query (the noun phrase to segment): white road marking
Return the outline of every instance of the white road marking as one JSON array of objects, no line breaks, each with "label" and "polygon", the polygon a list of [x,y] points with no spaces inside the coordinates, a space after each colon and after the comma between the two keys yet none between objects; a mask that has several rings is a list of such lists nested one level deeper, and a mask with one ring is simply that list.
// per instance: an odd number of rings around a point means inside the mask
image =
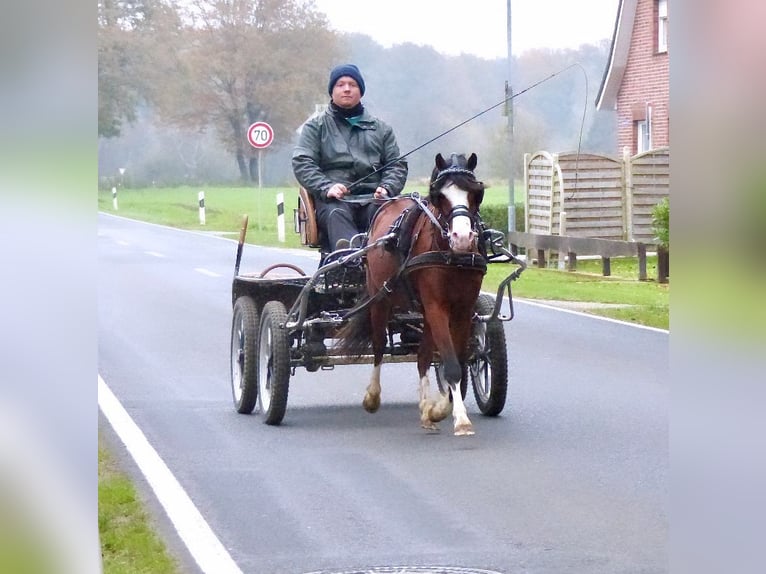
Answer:
[{"label": "white road marking", "polygon": [[145,251],[144,253],[148,255],[160,258],[164,258],[166,256],[161,253],[153,251]]},{"label": "white road marking", "polygon": [[221,275],[203,268],[195,268],[194,270],[204,275],[211,277],[221,277]]},{"label": "white road marking", "polygon": [[163,507],[178,533],[202,572],[209,574],[243,574],[226,549],[214,533],[177,480],[99,374],[98,379],[98,401],[99,407],[133,458]]}]

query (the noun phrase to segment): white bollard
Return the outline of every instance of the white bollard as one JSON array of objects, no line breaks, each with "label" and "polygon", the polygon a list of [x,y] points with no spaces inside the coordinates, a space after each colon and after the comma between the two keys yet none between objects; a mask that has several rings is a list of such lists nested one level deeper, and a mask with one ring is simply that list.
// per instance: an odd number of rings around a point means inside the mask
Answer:
[{"label": "white bollard", "polygon": [[201,225],[206,225],[205,210],[205,201],[204,203],[205,196],[205,192],[201,190],[198,194],[199,212],[199,220]]},{"label": "white bollard", "polygon": [[117,189],[118,188],[114,187],[112,188],[113,208],[116,212],[118,210]]},{"label": "white bollard", "polygon": [[285,242],[284,198],[284,193],[278,193],[276,197],[277,207],[277,224],[278,240],[283,243]]}]

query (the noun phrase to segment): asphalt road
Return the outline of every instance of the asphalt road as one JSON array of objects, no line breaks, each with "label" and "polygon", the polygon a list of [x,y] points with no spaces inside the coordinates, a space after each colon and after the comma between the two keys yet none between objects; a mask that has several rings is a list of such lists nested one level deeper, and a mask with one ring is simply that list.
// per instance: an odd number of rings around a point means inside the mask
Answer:
[{"label": "asphalt road", "polygon": [[[343,366],[311,374],[300,368],[291,379],[288,409],[282,426],[265,426],[258,415],[238,415],[232,406],[229,375],[231,284],[237,244],[210,234],[184,232],[100,214],[99,218],[98,319],[98,372],[194,504],[239,571],[246,573],[372,572],[633,573],[666,573],[668,524],[668,334],[518,301],[515,320],[506,324],[510,378],[507,406],[499,418],[482,417],[470,393],[466,404],[477,435],[455,438],[444,423],[441,434],[430,434],[419,427],[415,364],[384,365],[382,407],[372,416],[360,407],[370,366]],[[99,424],[143,492],[161,530],[187,572],[207,571],[193,555],[104,415]],[[316,253],[245,246],[241,271],[257,271],[272,263],[289,261],[312,273],[317,265]]]}]

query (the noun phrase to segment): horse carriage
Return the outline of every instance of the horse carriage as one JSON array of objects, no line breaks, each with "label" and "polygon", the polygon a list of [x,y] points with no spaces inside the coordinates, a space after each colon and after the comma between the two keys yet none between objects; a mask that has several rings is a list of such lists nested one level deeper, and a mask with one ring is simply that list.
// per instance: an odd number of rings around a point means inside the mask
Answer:
[{"label": "horse carriage", "polygon": [[[379,408],[381,363],[417,362],[420,379],[420,418],[422,428],[437,429],[436,423],[453,413],[455,435],[474,434],[463,401],[470,380],[478,409],[486,416],[497,416],[505,407],[508,379],[506,339],[502,323],[513,319],[512,283],[526,266],[503,246],[504,233],[486,228],[478,214],[485,186],[474,178],[475,156],[454,155],[446,160],[439,154],[432,174],[428,199],[414,193],[385,201],[378,210],[368,233],[355,237],[349,247],[332,251],[322,249],[311,196],[301,189],[295,220],[303,245],[321,248],[320,265],[311,275],[291,263],[276,264],[256,273],[239,273],[247,223],[243,225],[238,246],[232,290],[231,381],[235,410],[248,415],[258,406],[265,424],[280,425],[286,412],[290,379],[299,367],[311,372],[351,364],[373,364],[372,374],[363,403],[365,409],[373,413]],[[495,297],[479,291],[489,262],[510,261],[517,266],[501,283]],[[433,367],[439,392],[437,400],[430,397],[428,372]],[[509,314],[501,314],[502,298],[507,291]]]}]

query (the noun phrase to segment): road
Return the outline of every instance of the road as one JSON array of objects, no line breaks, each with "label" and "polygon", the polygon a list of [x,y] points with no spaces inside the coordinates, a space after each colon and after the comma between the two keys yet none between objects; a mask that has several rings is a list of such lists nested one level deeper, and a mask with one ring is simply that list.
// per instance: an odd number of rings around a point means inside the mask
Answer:
[{"label": "road", "polygon": [[[370,366],[344,366],[311,374],[300,368],[292,378],[287,414],[281,427],[265,426],[258,415],[237,415],[232,406],[229,377],[231,286],[236,244],[211,234],[185,232],[100,214],[98,240],[98,364],[100,376],[186,493],[234,565],[233,573],[375,572],[630,573],[667,572],[668,519],[668,334],[518,301],[515,320],[506,324],[510,378],[507,406],[499,418],[482,417],[469,393],[467,407],[477,435],[454,438],[446,424],[439,435],[419,429],[415,365],[384,365],[382,407],[372,416],[360,407]],[[213,572],[190,552],[142,474],[102,414],[99,424],[144,493],[171,548],[180,556],[185,572]],[[245,246],[241,271],[257,271],[274,262],[289,261],[311,272],[318,262],[314,253]]]}]

